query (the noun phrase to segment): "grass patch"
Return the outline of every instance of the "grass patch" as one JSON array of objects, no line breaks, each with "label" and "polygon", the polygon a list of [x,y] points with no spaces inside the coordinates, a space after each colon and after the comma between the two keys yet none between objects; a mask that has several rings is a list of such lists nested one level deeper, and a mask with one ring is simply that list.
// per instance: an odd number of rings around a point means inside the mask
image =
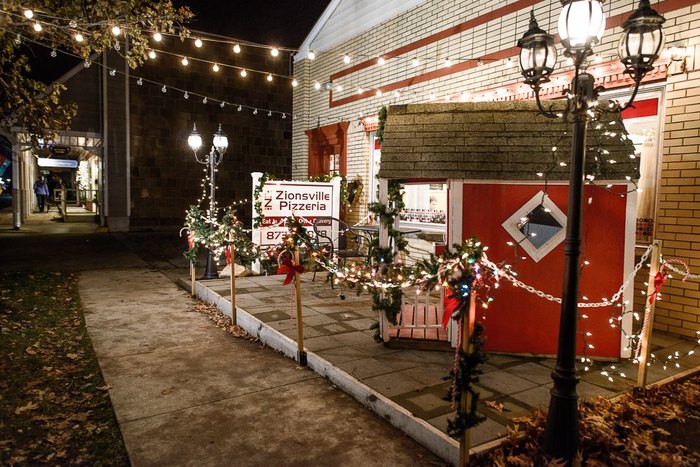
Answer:
[{"label": "grass patch", "polygon": [[0,372],[3,376],[0,380],[0,465],[68,464],[101,465],[130,465],[103,378],[86,329],[78,293],[76,275],[60,273],[2,273],[0,277]]}]

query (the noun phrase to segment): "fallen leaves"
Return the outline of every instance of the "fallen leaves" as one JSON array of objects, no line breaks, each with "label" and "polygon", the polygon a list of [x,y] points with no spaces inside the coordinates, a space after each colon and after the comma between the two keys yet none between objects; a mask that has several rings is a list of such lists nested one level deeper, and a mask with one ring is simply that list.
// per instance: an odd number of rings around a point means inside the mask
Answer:
[{"label": "fallen leaves", "polygon": [[239,338],[247,338],[245,339],[256,341],[257,339],[249,335],[244,329],[239,326],[231,324],[231,318],[226,316],[214,305],[202,301],[198,301],[192,306],[191,311],[201,313],[207,315],[212,322],[218,327],[234,337]]},{"label": "fallen leaves", "polygon": [[[683,438],[679,433],[684,433],[682,425],[688,420],[700,420],[700,375],[687,380],[649,389],[638,394],[627,394],[613,401],[603,398],[579,404],[581,451],[580,465],[590,466],[669,465],[700,465],[700,454],[697,450],[698,442],[692,434]],[[538,410],[532,416],[515,418],[507,440],[494,450],[477,456],[472,461],[472,465],[520,466],[551,465],[542,450],[546,415]],[[496,403],[485,404],[497,410]]]},{"label": "fallen leaves", "polygon": [[20,415],[26,412],[32,411],[37,409],[40,406],[32,400],[25,405],[20,407],[18,407],[14,410],[15,415]]},{"label": "fallen leaves", "polygon": [[0,292],[0,354],[7,357],[0,360],[0,394],[0,465],[128,465],[128,460],[109,399],[109,386],[105,385],[84,325],[75,275],[57,273],[43,274],[0,273],[0,283],[4,287]]}]

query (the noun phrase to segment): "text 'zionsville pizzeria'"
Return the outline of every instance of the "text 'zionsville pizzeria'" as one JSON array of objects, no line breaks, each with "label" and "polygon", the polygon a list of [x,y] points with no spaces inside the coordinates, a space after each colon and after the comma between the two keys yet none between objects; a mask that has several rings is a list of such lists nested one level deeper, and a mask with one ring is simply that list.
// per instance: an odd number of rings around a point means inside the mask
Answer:
[{"label": "text 'zionsville pizzeria'", "polygon": [[283,210],[302,211],[323,210],[327,209],[326,203],[331,200],[331,194],[320,190],[310,193],[303,193],[284,191],[280,191],[276,193],[274,199],[271,197],[264,200],[263,209],[270,210],[274,209],[273,204],[274,200],[278,202],[278,209]]}]

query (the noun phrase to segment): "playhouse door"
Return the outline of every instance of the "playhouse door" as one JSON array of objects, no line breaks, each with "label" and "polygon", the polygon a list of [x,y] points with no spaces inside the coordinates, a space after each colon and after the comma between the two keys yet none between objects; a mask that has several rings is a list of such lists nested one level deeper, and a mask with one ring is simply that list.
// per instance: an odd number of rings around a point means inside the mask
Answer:
[{"label": "playhouse door", "polygon": [[[492,262],[510,264],[520,280],[538,290],[560,297],[562,292],[568,186],[521,184],[465,183],[463,187],[462,238],[477,236],[488,248],[487,255]],[[626,243],[627,185],[621,184],[609,188],[585,186],[581,262],[587,261],[581,270],[579,301],[601,301],[603,297],[610,298],[623,282]],[[494,300],[487,310],[477,311],[477,318],[483,322],[487,339],[485,349],[489,351],[538,355],[555,355],[557,350],[560,305],[517,287],[504,280],[492,294]],[[579,338],[576,350],[581,354],[585,345],[587,356],[620,358],[620,326],[611,327],[610,318],[621,309],[610,307],[580,309],[578,324]]]}]

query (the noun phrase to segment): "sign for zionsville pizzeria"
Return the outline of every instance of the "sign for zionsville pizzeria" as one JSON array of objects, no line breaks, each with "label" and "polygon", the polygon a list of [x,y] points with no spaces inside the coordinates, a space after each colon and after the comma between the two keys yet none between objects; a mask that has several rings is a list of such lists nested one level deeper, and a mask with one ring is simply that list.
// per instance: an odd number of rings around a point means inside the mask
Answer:
[{"label": "sign for zionsville pizzeria", "polygon": [[[278,181],[266,181],[258,198],[264,218],[259,226],[253,230],[253,241],[259,245],[266,246],[279,244],[283,237],[287,232],[286,219],[295,214],[310,230],[315,219],[322,217],[338,217],[340,209],[340,183],[341,179],[337,177],[328,182]],[[251,174],[253,178],[253,194],[260,183],[261,173],[257,172]],[[255,225],[258,214],[253,206],[253,217]]]}]

